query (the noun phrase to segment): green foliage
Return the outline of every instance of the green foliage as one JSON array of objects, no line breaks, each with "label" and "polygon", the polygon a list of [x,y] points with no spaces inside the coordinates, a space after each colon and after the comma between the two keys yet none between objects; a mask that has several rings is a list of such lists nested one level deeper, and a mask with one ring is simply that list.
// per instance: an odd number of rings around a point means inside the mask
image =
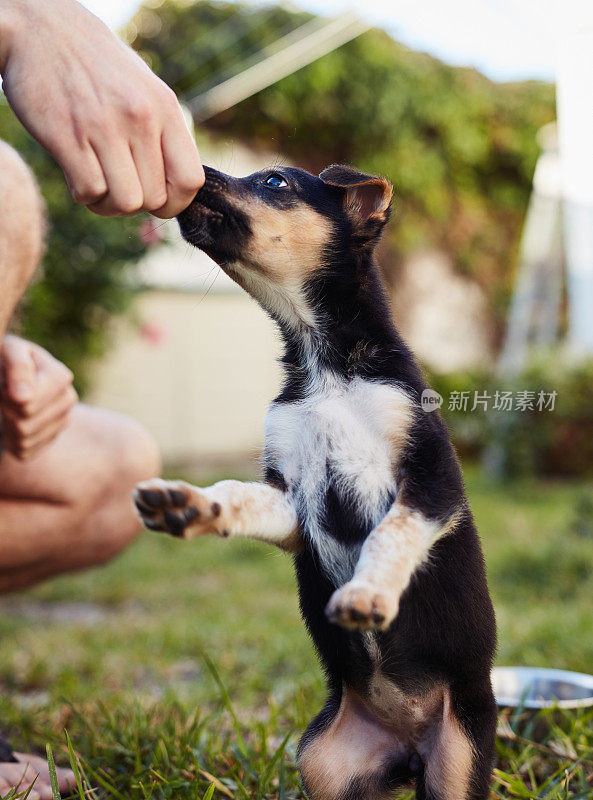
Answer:
[{"label": "green foliage", "polygon": [[[475,276],[487,290],[494,307],[501,308],[508,294],[513,259],[529,193],[537,154],[536,131],[555,116],[553,87],[541,83],[495,84],[474,70],[450,67],[425,54],[410,51],[379,30],[372,30],[206,123],[209,129],[285,153],[298,164],[315,171],[333,162],[351,162],[366,170],[386,174],[395,185],[396,209],[390,244],[395,258],[417,247],[438,246],[452,255],[459,268]],[[307,18],[276,7],[255,9],[237,4],[217,2],[180,3],[169,0],[140,11],[129,32],[133,45],[180,94],[189,97],[234,72],[256,52]]]},{"label": "green foliage", "polygon": [[[503,474],[509,477],[521,474],[534,474],[556,476],[593,476],[593,407],[591,403],[591,387],[593,383],[593,360],[571,362],[560,351],[536,360],[518,376],[510,378],[492,375],[482,372],[430,376],[431,386],[444,397],[442,411],[458,450],[464,455],[481,456],[487,448],[495,447],[497,464]],[[516,398],[518,392],[530,392],[535,399],[542,390],[546,395],[557,392],[553,410],[537,410],[537,402],[531,410],[492,411],[492,401],[496,392],[511,391]],[[453,391],[469,392],[470,400],[467,410],[452,410],[449,402]],[[475,393],[490,395],[489,410],[486,414],[481,407],[471,410]],[[574,525],[585,533],[588,528],[583,520],[587,515],[588,501],[583,498],[580,504],[581,512]]]},{"label": "green foliage", "polygon": [[[349,161],[391,177],[396,190],[395,222],[391,227],[391,249],[395,259],[415,247],[437,245],[452,254],[459,268],[471,273],[486,287],[494,306],[501,309],[508,291],[513,257],[529,191],[537,151],[535,132],[554,116],[553,88],[539,83],[496,85],[474,71],[449,67],[426,55],[410,51],[375,29],[207,123],[209,129],[279,150],[313,171],[335,161]],[[80,385],[86,383],[85,359],[105,351],[110,316],[125,310],[129,297],[129,267],[143,252],[133,219],[104,220],[73,204],[58,166],[27,136],[6,105],[0,105],[0,135],[23,154],[38,176],[51,220],[43,278],[30,289],[21,316],[22,332],[47,347],[76,371]],[[259,51],[312,17],[279,7],[255,8],[220,2],[168,2],[142,8],[127,34],[150,65],[185,98],[253,61]]]},{"label": "green foliage", "polygon": [[96,216],[73,202],[60,169],[46,152],[25,132],[8,106],[0,102],[0,136],[19,152],[34,171],[47,207],[49,223],[42,275],[29,289],[19,316],[19,328],[23,335],[46,347],[75,371],[79,388],[83,388],[88,379],[85,362],[88,356],[99,356],[104,352],[108,339],[108,325],[110,317],[125,310],[130,297],[130,266],[145,250],[137,234],[138,220],[131,218],[107,219]]}]

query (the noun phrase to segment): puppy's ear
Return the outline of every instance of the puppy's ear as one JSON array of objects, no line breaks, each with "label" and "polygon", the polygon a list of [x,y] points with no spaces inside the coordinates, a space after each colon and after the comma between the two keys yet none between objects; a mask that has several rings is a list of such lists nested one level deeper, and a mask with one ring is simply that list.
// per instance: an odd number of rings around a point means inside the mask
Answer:
[{"label": "puppy's ear", "polygon": [[365,174],[349,166],[341,165],[332,165],[320,173],[319,177],[324,183],[343,189],[345,194],[344,206],[353,224],[355,231],[359,234],[371,238],[378,233],[389,217],[392,194],[392,186],[388,181],[382,178]]}]

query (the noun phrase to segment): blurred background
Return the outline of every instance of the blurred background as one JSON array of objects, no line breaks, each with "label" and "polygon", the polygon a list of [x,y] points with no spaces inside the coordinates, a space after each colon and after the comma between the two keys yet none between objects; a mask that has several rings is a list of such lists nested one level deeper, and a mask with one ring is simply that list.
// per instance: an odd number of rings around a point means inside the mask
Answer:
[{"label": "blurred background", "polygon": [[[397,323],[430,375],[461,454],[483,459],[494,474],[582,475],[593,469],[593,422],[588,390],[593,373],[588,357],[593,349],[593,248],[590,209],[593,163],[588,150],[593,133],[591,39],[586,33],[593,11],[576,3],[537,8],[527,0],[467,3],[459,0],[444,13],[438,3],[394,5],[375,0],[356,14],[343,2],[284,5],[153,2],[90,3],[178,93],[194,122],[203,162],[240,176],[272,164],[295,164],[315,172],[336,161],[388,176],[395,188],[395,213],[378,255]],[[278,388],[278,339],[264,314],[206,257],[180,241],[175,222],[104,221],[73,207],[58,169],[23,132],[6,105],[0,107],[2,134],[28,156],[42,184],[52,225],[43,274],[30,292],[21,316],[22,333],[48,346],[72,367],[88,400],[132,414],[156,434],[168,463],[187,467],[247,463],[260,450],[265,407]],[[559,392],[552,409],[494,409],[496,390]],[[451,392],[469,392],[469,409],[456,409]],[[472,412],[474,389],[493,397]],[[217,375],[205,392],[203,375]]]},{"label": "blurred background", "polygon": [[[395,208],[378,256],[396,323],[426,369],[463,462],[472,505],[482,534],[500,628],[499,662],[590,670],[593,657],[593,238],[593,6],[573,0],[558,3],[529,0],[455,0],[451,3],[367,0],[363,8],[336,0],[271,4],[160,0],[85,3],[115,29],[175,91],[188,109],[204,163],[238,176],[281,163],[316,171],[339,161],[388,177],[394,186]],[[40,181],[51,223],[44,265],[19,314],[19,329],[73,367],[85,400],[129,413],[156,434],[169,474],[202,482],[257,474],[266,406],[279,390],[279,337],[264,313],[205,256],[181,241],[174,221],[98,218],[73,205],[60,171],[20,127],[6,104],[0,104],[1,135],[24,154]],[[23,699],[0,706],[4,718],[29,719],[29,736],[50,738],[67,723],[85,737],[86,752],[101,756],[87,719],[93,718],[104,738],[125,736],[94,703],[116,697],[126,715],[126,694],[160,703],[164,695],[209,707],[214,686],[201,657],[212,656],[238,704],[260,719],[288,718],[297,728],[321,700],[321,680],[298,615],[289,563],[261,546],[199,542],[191,548],[147,535],[117,563],[86,576],[63,578],[1,603],[7,617],[1,624],[16,644],[0,651],[0,681]],[[536,782],[552,775],[566,752],[538,761],[516,796],[501,783],[496,797],[532,797]],[[591,768],[571,777],[580,792],[591,788]]]}]

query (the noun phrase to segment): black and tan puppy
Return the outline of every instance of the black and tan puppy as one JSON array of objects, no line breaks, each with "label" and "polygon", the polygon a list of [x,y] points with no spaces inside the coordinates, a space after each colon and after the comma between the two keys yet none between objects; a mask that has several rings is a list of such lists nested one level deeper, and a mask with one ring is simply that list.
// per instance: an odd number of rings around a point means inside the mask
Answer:
[{"label": "black and tan puppy", "polygon": [[204,489],[177,482],[149,481],[139,486],[134,497],[146,526],[188,538],[206,534],[259,539],[294,553],[302,613],[327,673],[328,700],[300,741],[298,761],[305,789],[312,800],[383,800],[408,783],[415,782],[417,797],[432,800],[481,800],[488,795],[496,717],[490,677],[496,630],[479,541],[465,496],[458,462],[439,414],[424,412],[419,401],[426,385],[414,359],[393,326],[372,253],[389,214],[392,191],[388,182],[344,166],[331,166],[317,177],[298,169],[288,168],[237,179],[208,168],[206,184],[179,219],[184,238],[206,252],[276,320],[285,342],[285,387],[268,412],[265,449],[265,480],[261,484],[224,481]]}]

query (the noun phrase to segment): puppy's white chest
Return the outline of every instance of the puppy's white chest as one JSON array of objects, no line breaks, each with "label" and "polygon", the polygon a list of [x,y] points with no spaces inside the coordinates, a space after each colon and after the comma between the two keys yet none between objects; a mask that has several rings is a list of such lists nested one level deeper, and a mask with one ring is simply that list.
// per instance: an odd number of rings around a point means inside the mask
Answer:
[{"label": "puppy's white chest", "polygon": [[375,525],[384,513],[387,499],[395,494],[395,466],[398,456],[399,443],[405,440],[412,416],[411,400],[403,391],[395,387],[356,378],[349,382],[326,378],[313,388],[306,398],[295,402],[274,404],[269,411],[266,428],[266,460],[281,473],[293,497],[307,533],[313,541],[321,559],[335,573],[337,563],[352,560],[345,557],[344,549],[325,527],[327,491],[330,484],[338,497],[355,509],[358,522]]}]

